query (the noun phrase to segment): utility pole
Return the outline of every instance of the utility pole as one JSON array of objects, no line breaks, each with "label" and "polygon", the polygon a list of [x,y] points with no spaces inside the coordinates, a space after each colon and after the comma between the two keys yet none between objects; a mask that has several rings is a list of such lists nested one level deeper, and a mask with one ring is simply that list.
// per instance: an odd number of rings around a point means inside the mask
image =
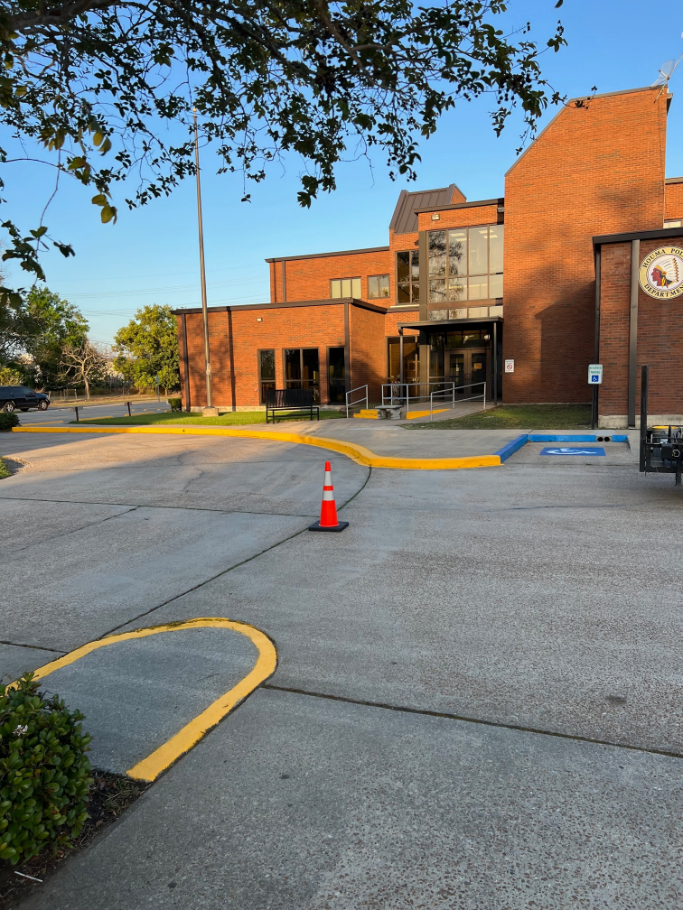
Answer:
[{"label": "utility pole", "polygon": [[197,115],[196,108],[193,108],[196,170],[197,198],[198,222],[202,303],[205,363],[206,399],[206,408],[212,408],[211,377],[207,299],[204,253],[203,228],[199,155],[197,121]]}]

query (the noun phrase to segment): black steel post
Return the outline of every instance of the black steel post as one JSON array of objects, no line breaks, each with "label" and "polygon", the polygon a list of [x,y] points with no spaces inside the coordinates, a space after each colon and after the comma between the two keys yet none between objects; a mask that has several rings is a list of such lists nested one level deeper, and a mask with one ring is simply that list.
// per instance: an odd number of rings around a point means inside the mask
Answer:
[{"label": "black steel post", "polygon": [[79,411],[78,406],[74,406],[76,407],[74,408],[76,417],[76,422],[79,422]]},{"label": "black steel post", "polygon": [[131,405],[130,401],[126,401],[127,408],[128,412],[128,416],[131,417]]},{"label": "black steel post", "polygon": [[640,470],[644,472],[647,470],[646,444],[647,432],[648,389],[648,366],[643,364],[641,374],[641,396],[640,419]]},{"label": "black steel post", "polygon": [[493,394],[494,408],[498,403],[498,368],[497,345],[497,324],[495,321],[493,324]]}]

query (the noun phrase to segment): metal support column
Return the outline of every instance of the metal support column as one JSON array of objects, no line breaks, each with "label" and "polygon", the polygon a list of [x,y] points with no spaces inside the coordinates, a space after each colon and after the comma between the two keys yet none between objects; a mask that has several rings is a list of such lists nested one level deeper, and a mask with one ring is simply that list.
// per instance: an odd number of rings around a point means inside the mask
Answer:
[{"label": "metal support column", "polygon": [[638,312],[639,275],[640,253],[640,239],[634,239],[631,244],[631,275],[630,300],[629,349],[629,373],[628,396],[628,427],[635,427],[636,421],[636,401]]},{"label": "metal support column", "polygon": [[498,402],[498,368],[497,345],[497,324],[495,321],[493,324],[493,398],[494,406],[497,406]]}]

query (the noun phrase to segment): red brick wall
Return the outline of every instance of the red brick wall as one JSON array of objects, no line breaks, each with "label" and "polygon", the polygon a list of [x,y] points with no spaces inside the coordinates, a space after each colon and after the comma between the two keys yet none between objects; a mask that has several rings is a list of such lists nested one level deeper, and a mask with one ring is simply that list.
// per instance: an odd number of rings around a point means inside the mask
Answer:
[{"label": "red brick wall", "polygon": [[592,236],[663,227],[667,97],[664,92],[656,102],[658,88],[598,97],[581,105],[568,104],[506,175],[505,218],[504,358],[515,359],[515,373],[503,375],[503,395],[507,402],[574,402],[591,400],[586,373],[594,351],[594,268]]},{"label": "red brick wall", "polygon": [[[628,414],[628,388],[631,243],[604,245],[602,257],[600,358],[604,368],[604,376],[599,398],[599,411],[601,416],[619,416]],[[649,413],[653,415],[683,415],[683,386],[677,373],[683,342],[683,297],[672,300],[662,300],[650,297],[639,288],[638,317],[636,414],[640,412],[640,374],[642,365],[649,364]],[[654,250],[666,246],[683,246],[683,232],[680,238],[641,242],[640,263]]]},{"label": "red brick wall", "polygon": [[[636,412],[639,413],[640,391],[640,366],[649,365],[649,389],[648,394],[650,414],[683,414],[683,383],[680,376],[681,354],[683,350],[683,296],[672,300],[662,300],[651,297],[639,289],[638,338],[637,361],[638,366],[637,403]],[[670,246],[683,247],[683,233],[677,238],[655,241],[641,242],[640,262],[655,249]]]},{"label": "red brick wall", "polygon": [[[360,277],[362,290],[361,299],[368,300],[367,277],[373,275],[390,274],[391,294],[394,294],[393,258],[389,251],[371,253],[359,253],[312,258],[287,260],[285,264],[287,301],[321,300],[330,298],[330,283],[331,279]],[[276,302],[272,294],[277,293],[277,301],[282,301],[282,262],[270,264],[276,269],[275,282],[271,284],[271,302]]]},{"label": "red brick wall", "polygon": [[668,182],[665,186],[665,220],[676,220],[683,219],[683,178],[678,178],[679,182]]},{"label": "red brick wall", "polygon": [[351,389],[368,384],[370,403],[376,403],[381,400],[381,385],[386,381],[387,375],[386,357],[387,353],[385,330],[385,314],[354,306],[349,307],[350,351],[351,368],[350,373]]},{"label": "red brick wall", "polygon": [[[345,345],[344,303],[314,306],[250,309],[235,307],[230,314],[225,311],[209,311],[210,349],[212,372],[212,396],[214,407],[258,407],[259,403],[257,352],[262,349],[275,349],[277,388],[284,388],[283,352],[285,348],[318,348],[320,368],[321,402],[327,402],[327,347]],[[203,406],[205,402],[204,358],[201,313],[189,313],[187,318],[191,406]],[[187,407],[184,390],[184,367],[181,350],[181,382],[183,406]],[[233,356],[231,361],[229,321],[232,317]],[[182,319],[178,317],[179,331],[182,335]]]},{"label": "red brick wall", "polygon": [[[384,320],[384,329],[386,337],[394,337],[398,335],[398,324],[405,322],[414,322],[419,320],[419,307],[411,307],[406,309],[388,310]],[[417,331],[405,329],[403,334],[417,334]]]},{"label": "red brick wall", "polygon": [[431,221],[431,213],[422,213],[418,215],[420,231],[426,231],[497,223],[498,217],[498,211],[497,204],[487,206],[475,206],[459,209],[439,211],[440,218],[438,222]]},{"label": "red brick wall", "polygon": [[603,383],[599,391],[599,415],[626,415],[628,410],[628,370],[629,352],[631,243],[603,245],[601,257],[601,317],[599,362],[603,364]]}]

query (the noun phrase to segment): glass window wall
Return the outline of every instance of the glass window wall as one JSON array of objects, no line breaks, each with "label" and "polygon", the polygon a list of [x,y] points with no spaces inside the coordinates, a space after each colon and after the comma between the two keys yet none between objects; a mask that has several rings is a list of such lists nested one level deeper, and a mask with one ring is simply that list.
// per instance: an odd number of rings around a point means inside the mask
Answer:
[{"label": "glass window wall", "polygon": [[[503,259],[504,225],[485,225],[464,229],[431,231],[428,235],[429,260],[428,269],[428,287],[429,303],[437,307],[444,304],[472,300],[483,300],[503,297]],[[430,318],[437,318],[432,310]]]}]

